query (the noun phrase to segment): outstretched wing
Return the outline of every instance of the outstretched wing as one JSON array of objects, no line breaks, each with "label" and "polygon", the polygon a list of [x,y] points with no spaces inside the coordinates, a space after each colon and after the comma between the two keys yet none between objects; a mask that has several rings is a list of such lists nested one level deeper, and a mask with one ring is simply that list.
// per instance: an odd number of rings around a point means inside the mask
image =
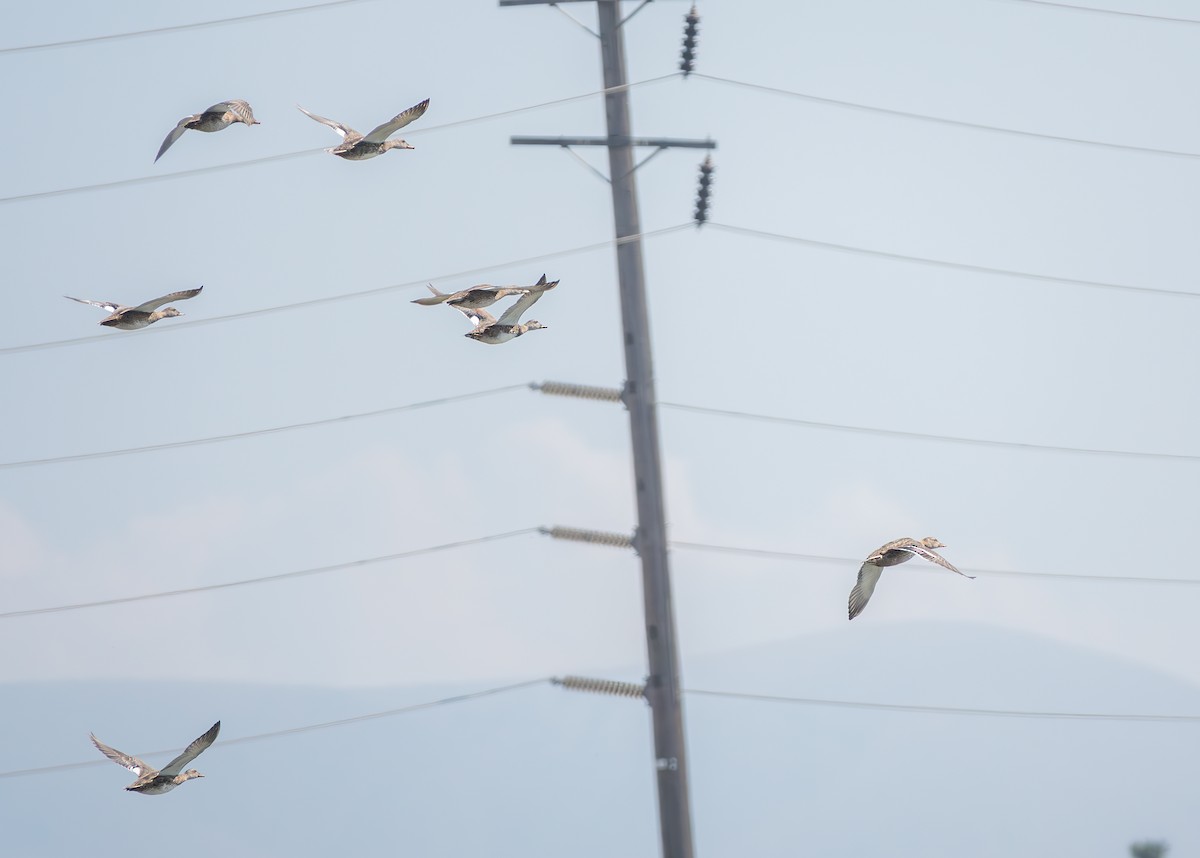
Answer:
[{"label": "outstretched wing", "polygon": [[848,606],[849,610],[849,619],[853,619],[861,613],[869,600],[882,573],[882,568],[866,561],[860,568],[856,584],[850,593]]},{"label": "outstretched wing", "polygon": [[161,775],[173,777],[181,772],[185,767],[201,753],[214,743],[220,729],[220,721],[216,721],[209,730],[195,740],[178,756],[160,771]]},{"label": "outstretched wing", "polygon": [[102,743],[92,734],[90,734],[91,741],[106,757],[130,771],[139,777],[145,773],[153,770],[145,763],[139,759],[125,754]]},{"label": "outstretched wing", "polygon": [[134,308],[138,311],[145,312],[152,312],[161,306],[174,301],[189,299],[199,294],[202,290],[203,286],[194,289],[175,292],[169,294],[146,302]]},{"label": "outstretched wing", "polygon": [[353,143],[362,139],[362,135],[350,127],[338,122],[320,116],[310,112],[301,106],[297,105],[297,108],[314,120],[332,129],[348,143]]},{"label": "outstretched wing", "polygon": [[387,122],[376,127],[363,138],[367,142],[380,143],[386,140],[391,134],[415,120],[425,113],[429,105],[429,98],[397,115]]},{"label": "outstretched wing", "polygon": [[96,301],[85,299],[81,299],[70,296],[63,296],[69,299],[82,303],[101,308],[112,314],[122,306],[113,302]]},{"label": "outstretched wing", "polygon": [[933,550],[917,543],[912,545],[899,546],[899,550],[905,551],[934,563],[944,568],[968,578],[974,577],[962,572]]},{"label": "outstretched wing", "polygon": [[480,328],[487,327],[496,323],[496,319],[489,313],[485,310],[464,307],[460,305],[451,305],[466,316],[476,328]]},{"label": "outstretched wing", "polygon": [[432,284],[428,284],[428,288],[432,294],[432,297],[427,297],[415,299],[411,302],[426,306],[432,306],[444,302],[450,298],[451,294],[439,292]]},{"label": "outstretched wing", "polygon": [[528,310],[543,294],[558,285],[558,281],[545,283],[544,274],[539,283],[532,287],[504,312],[500,318],[500,324],[513,325],[518,323],[522,314]]},{"label": "outstretched wing", "polygon": [[196,116],[187,116],[180,120],[176,127],[168,134],[161,145],[155,158],[155,162],[176,142],[186,129],[186,124],[191,121],[197,118]]},{"label": "outstretched wing", "polygon": [[255,121],[252,109],[247,101],[239,99],[234,99],[210,106],[205,112],[208,113],[221,113],[232,112],[247,124],[253,124]]}]

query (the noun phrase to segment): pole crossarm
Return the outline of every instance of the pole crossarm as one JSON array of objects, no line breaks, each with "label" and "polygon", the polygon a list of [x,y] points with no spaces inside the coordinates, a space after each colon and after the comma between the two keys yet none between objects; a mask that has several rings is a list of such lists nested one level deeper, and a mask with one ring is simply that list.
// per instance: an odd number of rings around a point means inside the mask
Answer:
[{"label": "pole crossarm", "polygon": [[717,149],[717,142],[709,139],[625,137],[617,137],[513,136],[509,139],[512,145],[550,145],[564,147],[578,146],[631,147],[643,147],[660,149],[671,148]]}]

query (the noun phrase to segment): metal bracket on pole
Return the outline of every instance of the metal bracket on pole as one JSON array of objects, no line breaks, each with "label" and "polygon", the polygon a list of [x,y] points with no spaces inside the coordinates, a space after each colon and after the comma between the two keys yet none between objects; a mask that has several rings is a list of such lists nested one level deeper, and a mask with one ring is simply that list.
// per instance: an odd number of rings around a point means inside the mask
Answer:
[{"label": "metal bracket on pole", "polygon": [[620,20],[617,26],[618,29],[624,26],[628,21],[649,4],[653,0],[642,0],[642,2],[631,12]]},{"label": "metal bracket on pole", "polygon": [[611,179],[598,169],[588,162],[573,149],[570,145],[562,144],[561,148],[576,159],[578,162],[589,170],[599,178],[606,183],[611,184]]},{"label": "metal bracket on pole", "polygon": [[693,148],[713,150],[717,148],[716,142],[710,139],[703,140],[675,138],[641,138],[585,137],[513,136],[509,139],[512,145],[553,145],[564,149],[598,177],[610,184],[612,180],[576,153],[572,147],[581,146],[625,146],[641,148],[652,148],[655,150],[633,166],[623,178],[637,170],[663,151],[669,148]]},{"label": "metal bracket on pole", "polygon": [[551,3],[550,5],[574,23],[596,38],[600,38],[600,34],[576,18],[556,3]]}]

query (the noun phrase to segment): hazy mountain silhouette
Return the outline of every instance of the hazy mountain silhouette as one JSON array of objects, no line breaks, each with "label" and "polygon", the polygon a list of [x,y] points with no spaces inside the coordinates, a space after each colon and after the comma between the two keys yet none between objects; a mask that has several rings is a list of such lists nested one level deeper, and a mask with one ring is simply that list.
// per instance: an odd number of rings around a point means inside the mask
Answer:
[{"label": "hazy mountain silhouette", "polygon": [[[242,744],[236,737],[354,716],[502,683],[489,681],[469,686],[362,689],[136,682],[24,684],[4,686],[2,770],[95,760],[95,767],[0,780],[0,810],[7,855],[119,854],[140,848],[168,849],[177,856],[457,855],[622,856],[657,854],[657,825],[647,711],[636,701],[565,692],[549,685],[394,717]],[[1145,835],[1168,838],[1181,855],[1195,847],[1193,774],[1200,762],[1199,724],[1057,721],[884,712],[690,696],[686,699],[698,855],[993,856],[1124,855],[1129,842]],[[1200,714],[1200,689],[1172,677],[1098,653],[1026,635],[963,625],[856,625],[842,630],[686,661],[687,687],[886,702],[1019,709]],[[133,776],[99,756],[87,741],[88,730],[127,753],[180,748],[217,717],[223,721],[222,738],[195,763],[207,776],[160,798],[124,793]],[[580,671],[636,679],[638,671]]]}]

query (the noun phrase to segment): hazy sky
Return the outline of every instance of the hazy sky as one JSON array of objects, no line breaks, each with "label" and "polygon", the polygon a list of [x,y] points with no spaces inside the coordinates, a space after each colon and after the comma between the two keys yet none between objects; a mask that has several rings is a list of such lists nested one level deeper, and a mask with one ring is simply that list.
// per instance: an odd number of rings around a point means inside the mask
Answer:
[{"label": "hazy sky", "polygon": [[[310,150],[312,154],[157,182],[0,203],[9,312],[0,349],[90,336],[81,344],[3,353],[4,463],[265,429],[548,379],[618,387],[624,379],[612,248],[551,255],[611,238],[609,188],[556,148],[509,146],[510,134],[603,134],[600,96],[491,120],[441,126],[599,89],[597,43],[554,9],[377,0],[245,23],[28,52],[0,52],[8,92],[0,198],[150,177]],[[659,394],[662,401],[846,425],[1032,444],[1180,455],[1177,459],[1087,455],[876,436],[664,409],[660,414],[672,539],[859,559],[893,537],[937,535],[961,569],[1191,579],[1200,424],[1192,380],[1200,299],[938,267],[707,228],[656,235],[644,245]],[[646,83],[631,94],[636,134],[715,138],[714,223],[901,255],[1199,295],[1200,118],[1193,107],[1200,26],[1006,0],[853,0],[846,2],[703,3],[699,72],[902,112],[1191,155],[1092,146],[857,110],[696,78]],[[516,391],[404,413],[191,448],[0,471],[0,571],[4,612],[158,592],[296,571],[550,524],[630,531],[634,523],[626,415],[620,407]],[[532,535],[271,584],[80,611],[0,619],[0,680],[165,679],[351,686],[518,678],[628,666],[636,677],[644,655],[637,559]],[[1197,586],[986,575],[970,581],[910,565],[885,575],[865,614],[848,625],[845,602],[858,567],[676,550],[672,563],[685,677],[688,657],[824,631],[850,639],[863,627],[946,619],[1046,636],[1198,682]],[[157,4],[68,2],[0,6],[0,49],[217,19],[273,8],[236,2]],[[430,281],[445,291],[479,283],[531,283],[543,273],[562,282],[531,313],[550,328],[495,348],[468,341],[459,313],[409,304]],[[700,152],[674,149],[638,171],[643,228],[655,231],[689,222]],[[402,134],[417,148],[354,164],[318,151],[338,141],[294,104],[366,130],[428,96],[429,112]],[[630,80],[646,81],[675,71],[686,2],[649,4],[626,28]],[[184,316],[136,333],[98,328],[102,313],[61,295],[131,303],[203,284]],[[183,136],[156,165],[156,149],[179,118],[228,97],[249,99],[262,126]],[[203,325],[204,320],[401,284],[368,296]],[[1190,3],[1102,0],[1143,14],[1196,15]],[[975,706],[944,688],[939,703]],[[769,694],[771,675],[744,679]]]}]

